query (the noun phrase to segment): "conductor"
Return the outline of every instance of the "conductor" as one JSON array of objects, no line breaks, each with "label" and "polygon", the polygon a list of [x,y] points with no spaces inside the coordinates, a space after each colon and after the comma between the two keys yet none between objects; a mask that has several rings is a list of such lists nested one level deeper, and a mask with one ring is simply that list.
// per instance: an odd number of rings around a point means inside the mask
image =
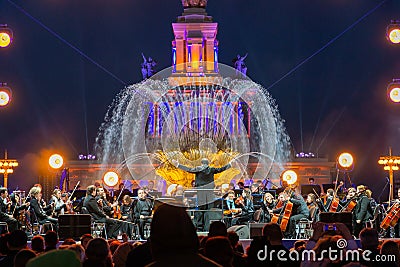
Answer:
[{"label": "conductor", "polygon": [[203,158],[201,161],[202,165],[192,168],[182,165],[176,160],[172,160],[172,164],[178,168],[190,173],[195,173],[195,186],[198,190],[197,195],[197,205],[199,211],[195,212],[194,217],[194,223],[198,231],[203,231],[205,224],[205,211],[210,209],[215,197],[213,190],[215,186],[214,181],[214,174],[220,173],[230,168],[231,164],[229,163],[222,167],[218,168],[210,167],[209,162],[207,158]]}]

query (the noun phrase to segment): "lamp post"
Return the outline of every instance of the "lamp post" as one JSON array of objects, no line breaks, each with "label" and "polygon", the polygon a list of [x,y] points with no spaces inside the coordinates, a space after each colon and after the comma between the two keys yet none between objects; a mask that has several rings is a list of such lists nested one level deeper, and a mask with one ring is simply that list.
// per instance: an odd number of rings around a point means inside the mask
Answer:
[{"label": "lamp post", "polygon": [[389,191],[389,204],[390,204],[393,198],[393,171],[399,170],[400,158],[399,156],[393,156],[391,147],[389,147],[389,155],[387,156],[381,156],[378,161],[378,164],[383,165],[384,165],[384,170],[390,171],[389,172],[389,184],[390,182]]},{"label": "lamp post", "polygon": [[5,150],[5,154],[4,159],[0,159],[0,173],[2,173],[4,177],[4,187],[7,188],[8,184],[8,175],[14,172],[14,167],[16,167],[19,165],[16,159],[8,159],[7,154],[7,150]]}]

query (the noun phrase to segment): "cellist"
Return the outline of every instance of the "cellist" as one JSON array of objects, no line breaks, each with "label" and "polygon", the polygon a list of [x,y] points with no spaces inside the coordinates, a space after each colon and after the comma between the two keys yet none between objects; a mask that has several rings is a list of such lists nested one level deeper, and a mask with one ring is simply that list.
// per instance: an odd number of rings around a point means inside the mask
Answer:
[{"label": "cellist", "polygon": [[[306,203],[304,199],[301,195],[296,194],[294,191],[288,192],[286,190],[279,195],[279,199],[283,199],[284,203],[283,207],[273,210],[272,213],[278,213],[283,214],[282,211],[286,209],[287,203],[291,203],[293,204],[287,227],[283,235],[287,238],[295,238],[296,234],[295,229],[296,220],[297,221],[303,218],[309,218],[309,210]],[[282,224],[282,219],[280,223]]]},{"label": "cellist", "polygon": [[[399,238],[400,236],[400,219],[394,227],[394,236],[395,238]],[[397,198],[393,200],[390,204],[399,203],[400,203],[400,187],[397,192]],[[389,208],[388,209],[389,211]]]}]

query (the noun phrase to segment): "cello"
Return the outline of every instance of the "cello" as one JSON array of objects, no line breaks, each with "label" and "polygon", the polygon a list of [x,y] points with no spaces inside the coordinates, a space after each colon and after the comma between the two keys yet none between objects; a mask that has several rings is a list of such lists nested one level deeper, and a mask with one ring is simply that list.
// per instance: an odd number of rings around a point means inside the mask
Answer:
[{"label": "cello", "polygon": [[[281,213],[282,214],[283,214],[281,219],[280,226],[282,232],[285,232],[290,218],[293,206],[293,204],[289,199],[290,199],[290,195],[294,192],[293,191],[291,188],[287,187],[284,192],[287,195],[288,199],[286,203],[284,208]],[[280,215],[273,214],[273,218],[272,216],[271,221],[273,223],[278,223],[278,218],[279,220]]]},{"label": "cello", "polygon": [[337,192],[339,188],[337,185],[338,178],[338,174],[337,174],[335,186],[335,188],[332,201],[329,208],[329,212],[333,212],[334,213],[336,212],[340,202],[340,200],[337,196]]},{"label": "cello", "polygon": [[380,228],[384,230],[387,230],[390,226],[393,227],[396,225],[400,217],[400,203],[397,202],[391,206],[387,214],[380,224]]}]

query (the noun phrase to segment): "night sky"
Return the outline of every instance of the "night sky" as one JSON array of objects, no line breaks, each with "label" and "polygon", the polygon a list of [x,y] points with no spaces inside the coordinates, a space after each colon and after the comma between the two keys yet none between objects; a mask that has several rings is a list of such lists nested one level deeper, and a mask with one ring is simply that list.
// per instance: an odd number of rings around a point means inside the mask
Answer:
[{"label": "night sky", "polygon": [[[219,61],[230,66],[235,55],[249,53],[246,61],[249,77],[269,90],[277,103],[296,152],[309,151],[334,161],[341,152],[348,151],[355,156],[355,168],[351,175],[353,182],[368,184],[378,196],[388,176],[377,163],[379,156],[388,154],[388,147],[392,146],[394,154],[400,155],[400,118],[400,106],[387,101],[386,88],[393,78],[400,78],[400,47],[388,43],[385,37],[386,28],[392,19],[400,19],[400,1],[388,0],[320,52],[312,55],[381,3],[381,0],[311,0],[269,1],[209,0],[207,11],[219,25]],[[14,41],[11,47],[0,50],[0,82],[7,82],[13,93],[13,101],[8,107],[0,109],[0,152],[7,148],[10,158],[19,159],[20,165],[9,179],[9,188],[28,186],[39,173],[37,165],[47,169],[46,155],[53,151],[62,153],[68,159],[75,159],[79,153],[92,152],[98,129],[115,95],[126,85],[141,82],[141,52],[158,61],[157,71],[171,66],[171,42],[174,38],[171,24],[183,11],[180,0],[116,0],[112,1],[98,0],[73,1],[61,0],[10,1],[0,0],[0,24],[8,24],[14,32]],[[305,63],[285,78],[279,80],[301,62]],[[59,39],[61,38],[79,49],[82,55]]]}]

